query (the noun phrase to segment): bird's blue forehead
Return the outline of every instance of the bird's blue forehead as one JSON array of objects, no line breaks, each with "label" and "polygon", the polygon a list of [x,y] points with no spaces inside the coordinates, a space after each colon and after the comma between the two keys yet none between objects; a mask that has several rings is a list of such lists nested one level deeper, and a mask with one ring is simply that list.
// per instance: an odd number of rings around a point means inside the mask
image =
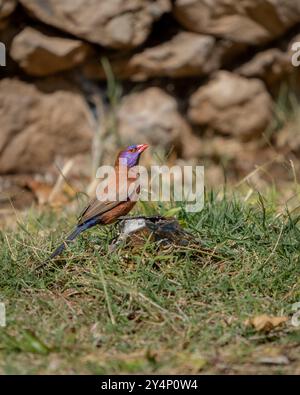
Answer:
[{"label": "bird's blue forehead", "polygon": [[135,156],[135,154],[140,154],[137,151],[133,152],[130,151],[133,150],[137,150],[137,145],[130,145],[132,146],[128,146],[124,151],[122,151],[121,155],[122,157],[126,157]]},{"label": "bird's blue forehead", "polygon": [[130,149],[135,149],[138,147],[135,145],[130,145],[132,146],[128,146],[126,150],[127,151],[132,150]]}]

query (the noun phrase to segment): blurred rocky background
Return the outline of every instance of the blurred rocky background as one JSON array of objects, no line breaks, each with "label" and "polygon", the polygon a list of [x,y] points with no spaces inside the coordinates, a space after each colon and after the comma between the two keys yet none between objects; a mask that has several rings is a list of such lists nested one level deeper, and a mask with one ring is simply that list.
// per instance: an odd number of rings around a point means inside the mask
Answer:
[{"label": "blurred rocky background", "polygon": [[6,45],[7,65],[0,68],[0,174],[1,206],[3,210],[28,206],[34,201],[41,203],[59,201],[61,205],[70,197],[90,184],[98,164],[111,163],[118,147],[131,143],[151,143],[152,151],[145,160],[150,164],[154,154],[171,164],[204,164],[206,168],[206,185],[219,186],[226,182],[236,184],[244,180],[259,185],[279,183],[284,186],[295,181],[299,170],[300,138],[300,112],[299,104],[300,82],[300,68],[292,65],[292,43],[300,41],[300,0],[29,0],[0,0],[0,41]]}]

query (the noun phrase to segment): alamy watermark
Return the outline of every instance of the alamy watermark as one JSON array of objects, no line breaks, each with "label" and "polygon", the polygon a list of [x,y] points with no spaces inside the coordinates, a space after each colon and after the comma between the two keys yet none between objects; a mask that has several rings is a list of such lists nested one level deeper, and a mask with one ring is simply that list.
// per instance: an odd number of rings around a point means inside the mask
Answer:
[{"label": "alamy watermark", "polygon": [[173,167],[155,165],[148,169],[142,166],[135,166],[128,169],[126,165],[121,161],[118,168],[111,166],[101,166],[98,170],[96,176],[100,181],[97,187],[96,194],[98,200],[109,202],[130,200],[135,201],[139,200],[143,201],[158,202],[183,202],[186,212],[197,212],[201,211],[204,205],[204,166],[171,166]]},{"label": "alamy watermark", "polygon": [[4,43],[0,42],[0,66],[5,67],[6,65],[6,48]]},{"label": "alamy watermark", "polygon": [[291,47],[291,49],[294,53],[295,52],[292,56],[291,61],[293,66],[295,67],[299,67],[300,65],[300,42],[294,42]]},{"label": "alamy watermark", "polygon": [[300,327],[300,302],[299,302],[292,304],[292,310],[294,313],[291,320],[291,324],[295,327]]},{"label": "alamy watermark", "polygon": [[6,325],[6,312],[5,305],[4,303],[0,303],[0,327],[5,327]]}]

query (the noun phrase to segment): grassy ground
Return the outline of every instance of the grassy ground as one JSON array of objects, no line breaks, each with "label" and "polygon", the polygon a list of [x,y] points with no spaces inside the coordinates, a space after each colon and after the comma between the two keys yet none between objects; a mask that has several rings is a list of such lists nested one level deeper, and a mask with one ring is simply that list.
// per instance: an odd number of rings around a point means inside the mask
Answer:
[{"label": "grassy ground", "polygon": [[245,319],[261,314],[292,316],[292,304],[300,301],[300,231],[297,217],[289,214],[277,215],[273,207],[262,201],[256,204],[241,203],[235,199],[218,199],[211,194],[207,196],[204,210],[196,214],[186,214],[182,211],[178,214],[181,221],[202,243],[192,248],[173,251],[158,251],[148,242],[142,250],[108,252],[108,244],[116,232],[115,227],[94,229],[80,237],[59,260],[39,272],[33,270],[71,228],[72,216],[52,212],[30,213],[20,221],[18,231],[1,231],[0,281],[1,301],[6,303],[7,326],[0,329],[0,373],[8,374],[59,373],[90,373],[94,374],[135,373],[300,373],[300,328],[292,326],[289,320],[286,324],[268,332],[261,332],[245,325]]}]

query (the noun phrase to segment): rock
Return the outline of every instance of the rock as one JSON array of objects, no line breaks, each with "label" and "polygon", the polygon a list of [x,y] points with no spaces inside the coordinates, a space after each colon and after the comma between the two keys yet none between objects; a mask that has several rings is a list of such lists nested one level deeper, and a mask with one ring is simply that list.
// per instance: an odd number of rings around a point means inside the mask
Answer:
[{"label": "rock", "polygon": [[50,93],[43,93],[34,85],[12,79],[1,79],[0,84],[0,112],[1,124],[0,147],[0,173],[20,173],[40,171],[52,163],[56,156],[68,156],[89,150],[93,134],[93,130],[90,124],[90,117],[89,110],[83,98],[79,93],[60,90]]},{"label": "rock", "polygon": [[15,0],[0,0],[0,20],[7,18],[15,9],[17,4],[17,1]]},{"label": "rock", "polygon": [[242,76],[249,78],[257,78],[261,79],[266,83],[268,87],[272,87],[275,84],[283,79],[285,75],[287,75],[292,72],[292,66],[290,58],[288,54],[276,48],[272,48],[258,53],[249,61],[235,70],[235,72]]},{"label": "rock", "polygon": [[124,144],[127,143],[137,143],[139,142],[148,143],[154,146],[159,146],[167,150],[174,146],[178,153],[184,157],[190,157],[197,156],[200,144],[198,138],[192,134],[191,128],[178,111],[176,100],[159,88],[151,87],[141,92],[128,95],[122,101],[118,114],[119,133]]},{"label": "rock", "polygon": [[0,30],[2,30],[6,29],[9,23],[9,17],[13,12],[15,9],[17,4],[16,0],[0,0]]},{"label": "rock", "polygon": [[67,0],[63,1],[57,0],[20,0],[20,2],[33,16],[43,22],[91,42],[114,48],[128,48],[135,47],[143,43],[148,36],[151,30],[152,23],[156,20],[165,12],[169,11],[171,7],[170,0],[112,0],[108,1],[104,0]]},{"label": "rock", "polygon": [[[205,138],[202,138],[201,143],[201,157],[208,157],[213,159],[218,162],[222,160],[230,161],[236,159],[240,154],[244,152],[246,148],[245,144],[234,138],[230,138],[222,136],[210,136]],[[250,148],[247,146],[248,150]]]},{"label": "rock", "polygon": [[216,39],[210,36],[186,32],[180,32],[169,41],[155,47],[149,48],[140,53],[134,55],[130,63],[136,70],[140,77],[145,79],[149,77],[160,76],[176,77],[193,76],[199,76],[207,74],[217,69],[220,65],[220,57],[216,47]]},{"label": "rock", "polygon": [[11,57],[15,60],[26,73],[36,76],[46,76],[61,71],[73,68],[84,61],[89,51],[89,48],[86,44],[79,40],[48,36],[30,27],[27,27],[18,34],[13,40],[10,52]]},{"label": "rock", "polygon": [[286,365],[290,364],[290,361],[287,356],[283,355],[280,355],[276,356],[267,356],[261,357],[256,361],[261,364],[272,365]]},{"label": "rock", "polygon": [[113,240],[110,246],[111,251],[115,250],[120,245],[128,244],[126,246],[137,248],[145,246],[145,243],[150,241],[157,244],[157,246],[166,247],[171,245],[176,246],[187,246],[193,243],[200,243],[191,234],[186,232],[175,218],[169,217],[168,218],[159,216],[153,217],[135,217],[124,219],[119,223],[119,234],[117,238]]},{"label": "rock", "polygon": [[194,123],[211,128],[223,134],[235,136],[241,140],[249,140],[261,135],[265,130],[269,124],[272,118],[272,99],[266,90],[264,85],[260,80],[254,79],[249,80],[229,72],[224,71],[220,71],[205,85],[199,88],[190,98],[189,117]]},{"label": "rock", "polygon": [[[216,70],[230,59],[231,61],[245,49],[244,45],[233,43],[226,40],[217,40],[211,36],[203,35],[187,32],[180,32],[170,40],[159,45],[144,50],[133,55],[126,53],[108,54],[109,63],[114,74],[118,79],[128,79],[134,81],[143,81],[155,77],[163,77],[178,78],[196,76],[205,76]],[[100,61],[93,57],[88,60],[82,67],[82,72],[87,78],[103,80],[106,76]]]},{"label": "rock", "polygon": [[[15,215],[14,209],[22,210],[30,206],[35,202],[35,198],[34,193],[30,190],[24,187],[24,182],[27,178],[27,176],[23,174],[22,175],[16,174],[18,175],[1,175],[0,180],[0,193],[1,197],[0,202],[0,216],[1,222],[3,219],[3,211],[5,210],[11,210],[13,215]],[[5,214],[5,218],[9,212],[9,211]]]},{"label": "rock", "polygon": [[239,139],[215,135],[213,136],[203,136],[201,140],[201,145],[200,154],[201,160],[205,160],[209,159],[212,163],[206,166],[206,179],[209,184],[217,185],[215,175],[212,177],[209,176],[210,168],[213,168],[213,164],[222,165],[222,174],[225,170],[227,178],[236,178],[240,179],[249,174],[257,167],[264,166],[266,162],[270,161],[274,165],[272,161],[274,158],[274,149],[264,145],[261,141],[254,140],[246,142],[239,141]]},{"label": "rock", "polygon": [[175,0],[174,9],[174,14],[177,20],[186,28],[192,31],[205,34],[211,34],[220,37],[226,38],[238,42],[243,42],[252,45],[262,44],[270,41],[280,36],[293,26],[300,22],[300,2],[293,0],[242,0],[238,1],[234,0],[213,0],[209,1],[201,0]]},{"label": "rock", "polygon": [[282,150],[287,153],[292,152],[298,156],[300,152],[300,137],[299,128],[300,114],[296,113],[292,122],[292,120],[288,122],[284,126],[276,135],[276,146]]},{"label": "rock", "polygon": [[252,327],[258,332],[269,332],[279,327],[285,326],[289,318],[286,316],[272,316],[265,314],[261,314],[250,318],[243,323],[247,326]]}]

